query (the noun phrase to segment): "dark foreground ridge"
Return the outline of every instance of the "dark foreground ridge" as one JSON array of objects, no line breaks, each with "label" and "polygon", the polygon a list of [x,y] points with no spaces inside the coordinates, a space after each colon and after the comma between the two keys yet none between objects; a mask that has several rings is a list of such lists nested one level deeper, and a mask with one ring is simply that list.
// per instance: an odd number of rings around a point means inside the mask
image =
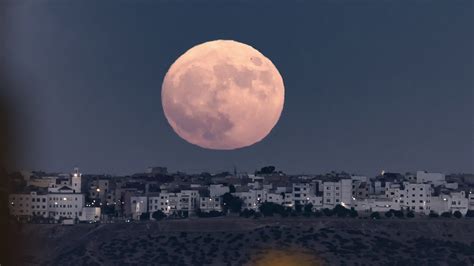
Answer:
[{"label": "dark foreground ridge", "polygon": [[285,265],[289,262],[293,265],[472,265],[474,261],[474,220],[424,220],[420,219],[408,220],[360,220],[296,218],[292,219],[247,219],[226,217],[208,219],[172,220],[150,223],[110,224],[85,224],[73,226],[31,224],[22,225],[22,238],[29,245],[25,247],[24,264],[29,265],[198,265]]}]

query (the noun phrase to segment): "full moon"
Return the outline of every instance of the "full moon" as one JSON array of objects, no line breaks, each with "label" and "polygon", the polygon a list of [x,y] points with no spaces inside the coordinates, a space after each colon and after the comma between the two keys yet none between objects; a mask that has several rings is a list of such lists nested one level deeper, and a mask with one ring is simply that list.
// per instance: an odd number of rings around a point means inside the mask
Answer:
[{"label": "full moon", "polygon": [[200,44],[191,48],[178,58],[172,65],[165,76],[162,86],[162,103],[165,115],[170,125],[178,135],[190,143],[209,149],[226,150],[236,149],[252,145],[260,141],[267,136],[279,120],[284,104],[284,85],[282,77],[272,62],[260,52],[248,45],[230,40],[216,40]]}]

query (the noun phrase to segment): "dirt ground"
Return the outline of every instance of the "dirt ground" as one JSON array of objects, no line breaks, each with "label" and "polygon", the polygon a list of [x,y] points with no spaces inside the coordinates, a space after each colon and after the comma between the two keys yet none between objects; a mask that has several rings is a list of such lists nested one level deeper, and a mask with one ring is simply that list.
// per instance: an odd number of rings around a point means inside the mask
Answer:
[{"label": "dirt ground", "polygon": [[270,218],[250,219],[235,217],[220,217],[141,223],[103,224],[81,224],[72,226],[29,224],[22,225],[21,234],[24,245],[23,265],[254,265],[258,266],[309,265],[474,265],[474,219],[383,219],[385,220],[322,218]]}]

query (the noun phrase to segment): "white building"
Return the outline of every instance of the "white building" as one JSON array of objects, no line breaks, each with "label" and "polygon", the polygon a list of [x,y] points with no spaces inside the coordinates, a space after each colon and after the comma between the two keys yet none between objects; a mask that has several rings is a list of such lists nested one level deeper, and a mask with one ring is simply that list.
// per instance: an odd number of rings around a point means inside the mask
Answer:
[{"label": "white building", "polygon": [[444,174],[438,173],[431,173],[424,171],[417,171],[416,176],[416,183],[430,183],[436,186],[442,185],[446,183],[445,176]]},{"label": "white building", "polygon": [[461,212],[464,216],[466,214],[469,208],[469,201],[466,197],[464,190],[459,192],[452,192],[448,194],[441,194],[438,196],[431,198],[431,210],[436,213],[441,214],[445,212],[449,212],[453,213],[457,211]]},{"label": "white building", "polygon": [[404,186],[405,188],[403,192],[401,191],[399,192],[400,198],[399,202],[401,206],[412,211],[422,213],[428,214],[430,211],[430,205],[431,199],[432,189],[431,185],[426,183],[424,184],[416,184],[412,183],[404,182]]},{"label": "white building", "polygon": [[249,189],[251,190],[232,193],[235,196],[240,198],[243,202],[242,209],[257,210],[261,202],[264,202],[266,198],[266,191],[264,190],[257,190]]},{"label": "white building", "polygon": [[79,221],[86,222],[96,222],[100,220],[101,214],[101,208],[97,207],[84,207],[82,210],[82,214],[78,217],[79,219]]},{"label": "white building", "polygon": [[209,187],[210,197],[219,197],[229,192],[229,187],[221,184],[211,184]]},{"label": "white building", "polygon": [[211,197],[202,195],[202,196],[199,197],[199,207],[200,211],[205,212],[217,211],[220,212],[222,211],[222,205],[221,198],[219,197]]},{"label": "white building", "polygon": [[283,205],[284,201],[284,193],[267,192],[266,195],[265,202],[275,203],[276,204]]},{"label": "white building", "polygon": [[311,203],[309,198],[312,198],[316,196],[316,188],[314,184],[310,183],[294,183],[292,187],[292,189],[293,195],[292,193],[293,200],[295,205],[305,205]]},{"label": "white building", "polygon": [[341,205],[347,207],[351,207],[352,197],[352,179],[340,179],[339,181],[331,182],[323,182],[323,208],[333,208],[337,205]]},{"label": "white building", "polygon": [[469,210],[474,210],[474,193],[473,191],[469,191],[468,196],[469,206]]},{"label": "white building", "polygon": [[48,201],[49,217],[53,217],[54,219],[67,218],[79,218],[82,214],[82,210],[84,206],[84,194],[82,194],[63,192],[65,193],[52,193],[48,194]]},{"label": "white building", "polygon": [[131,206],[130,204],[130,209],[132,216],[133,219],[139,219],[142,214],[148,212],[148,200],[146,196],[131,196],[130,199]]},{"label": "white building", "polygon": [[389,198],[382,196],[372,196],[372,197],[360,200],[354,200],[353,202],[353,206],[355,210],[365,212],[386,212],[392,210],[399,210],[401,209],[400,204],[401,203],[395,202],[390,198]]},{"label": "white building", "polygon": [[354,181],[365,182],[369,182],[369,180],[367,176],[364,176],[352,175],[351,178]]},{"label": "white building", "polygon": [[48,193],[41,193],[37,191],[30,192],[29,194],[12,194],[9,196],[10,202],[10,210],[12,215],[17,216],[41,216],[45,218],[64,219],[78,218],[82,213],[82,209],[84,206],[84,194],[81,194],[81,175],[77,167],[68,179],[61,177],[58,182],[51,183],[48,189]]},{"label": "white building", "polygon": [[14,216],[20,217],[27,216],[31,216],[32,214],[31,205],[30,207],[31,201],[31,195],[26,193],[22,193],[24,194],[10,194],[9,196],[9,200],[10,214]]}]

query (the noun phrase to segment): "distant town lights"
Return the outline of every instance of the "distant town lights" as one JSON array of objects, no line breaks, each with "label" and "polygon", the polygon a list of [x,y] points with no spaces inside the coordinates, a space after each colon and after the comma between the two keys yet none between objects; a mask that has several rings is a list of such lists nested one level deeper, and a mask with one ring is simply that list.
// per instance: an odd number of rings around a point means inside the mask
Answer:
[{"label": "distant town lights", "polygon": [[100,192],[100,188],[97,188],[96,191],[99,192]]}]

